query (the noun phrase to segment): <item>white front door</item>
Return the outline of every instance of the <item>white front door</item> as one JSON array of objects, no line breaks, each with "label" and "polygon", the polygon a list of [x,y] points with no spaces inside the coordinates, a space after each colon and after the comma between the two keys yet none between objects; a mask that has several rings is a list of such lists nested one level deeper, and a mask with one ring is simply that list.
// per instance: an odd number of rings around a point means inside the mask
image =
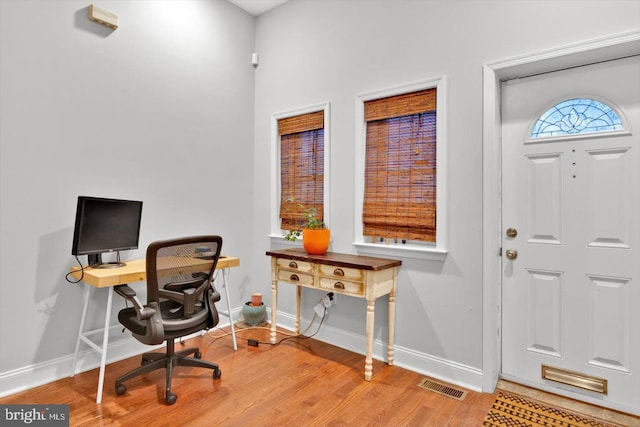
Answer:
[{"label": "white front door", "polygon": [[[505,82],[502,89],[502,377],[546,390],[640,415],[640,56],[628,58]],[[613,108],[621,118],[624,130],[578,133],[592,121],[582,113],[583,105],[563,110],[549,120],[551,128],[567,131],[568,135],[531,138],[533,125],[544,112],[563,101],[584,98],[599,101]],[[590,390],[607,382],[604,392]],[[547,374],[543,375],[543,365],[552,369]]]}]

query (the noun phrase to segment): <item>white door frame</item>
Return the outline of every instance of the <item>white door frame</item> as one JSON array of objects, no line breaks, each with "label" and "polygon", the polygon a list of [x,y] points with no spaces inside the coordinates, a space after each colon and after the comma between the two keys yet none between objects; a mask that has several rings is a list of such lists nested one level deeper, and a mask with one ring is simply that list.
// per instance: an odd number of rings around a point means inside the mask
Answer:
[{"label": "white door frame", "polygon": [[487,63],[483,67],[483,262],[483,392],[494,392],[501,370],[501,292],[502,284],[500,247],[501,243],[501,118],[500,110],[501,96],[500,81],[558,70],[632,55],[640,53],[640,30],[611,35],[521,56]]}]

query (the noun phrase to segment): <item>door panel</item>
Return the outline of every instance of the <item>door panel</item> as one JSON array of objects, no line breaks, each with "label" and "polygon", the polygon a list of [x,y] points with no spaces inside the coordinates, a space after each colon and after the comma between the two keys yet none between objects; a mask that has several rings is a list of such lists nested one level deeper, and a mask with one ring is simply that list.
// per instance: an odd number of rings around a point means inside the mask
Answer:
[{"label": "door panel", "polygon": [[[640,246],[640,82],[640,56],[505,82],[502,87],[502,217],[503,234],[502,285],[502,377],[561,394],[640,415]],[[603,101],[620,112],[627,130],[597,134],[531,139],[528,134],[540,114],[559,102],[575,98],[591,98]],[[542,365],[608,380],[608,393],[602,394],[542,378]],[[566,126],[581,125],[578,111],[566,116]],[[510,238],[505,231],[514,227],[519,233]]]},{"label": "door panel", "polygon": [[630,279],[614,278],[588,275],[589,285],[591,315],[590,328],[593,331],[588,364],[628,373],[630,372],[629,357],[629,325],[630,319],[629,306],[626,302],[630,294]]},{"label": "door panel", "polygon": [[587,151],[587,168],[588,186],[591,190],[587,196],[587,208],[588,246],[608,248],[630,249],[630,234],[629,202],[631,170],[631,155],[628,147],[614,150]]},{"label": "door panel", "polygon": [[546,355],[558,357],[562,356],[561,323],[561,308],[562,274],[558,272],[553,272],[537,270],[527,270],[526,274],[527,282],[527,347],[528,351],[535,352]]},{"label": "door panel", "polygon": [[562,159],[561,154],[554,153],[539,155],[527,155],[525,185],[526,196],[529,201],[528,208],[526,229],[529,233],[527,242],[543,244],[562,244],[562,236],[561,221],[563,210]]}]

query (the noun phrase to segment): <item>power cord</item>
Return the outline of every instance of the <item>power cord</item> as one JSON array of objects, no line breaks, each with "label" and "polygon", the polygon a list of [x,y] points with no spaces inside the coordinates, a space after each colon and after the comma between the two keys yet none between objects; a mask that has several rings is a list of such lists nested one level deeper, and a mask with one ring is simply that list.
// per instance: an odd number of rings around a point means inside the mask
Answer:
[{"label": "power cord", "polygon": [[[314,315],[305,330],[298,334],[288,334],[281,332],[277,331],[275,332],[287,335],[287,336],[274,343],[268,342],[264,342],[259,340],[253,339],[248,339],[248,345],[256,347],[260,344],[275,346],[280,344],[286,340],[297,339],[308,339],[314,337],[319,331],[323,323],[326,316],[327,311],[327,307],[323,305],[323,312],[320,321],[316,330],[313,334],[307,336],[306,333],[311,327],[318,316],[314,310]],[[322,300],[318,301],[322,303]],[[270,328],[265,328],[271,330]]]},{"label": "power cord", "polygon": [[[285,337],[275,343],[265,343],[258,341],[258,343],[267,344],[274,346],[281,344],[284,340],[299,339],[309,339],[315,336],[319,331],[321,327],[326,316],[327,308],[326,310],[326,306],[323,311],[323,314],[316,330],[314,333],[308,336],[304,334],[310,327],[314,319],[310,323],[308,328],[302,333]],[[316,315],[314,315],[315,320]]]},{"label": "power cord", "polygon": [[78,256],[74,256],[80,268],[81,274],[80,278],[79,279],[74,281],[70,279],[72,273],[78,270],[74,270],[69,272],[65,275],[65,280],[70,283],[75,284],[76,284],[82,281],[84,277],[84,267],[79,260]]},{"label": "power cord", "polygon": [[[315,312],[306,329],[300,333],[294,334],[276,330],[276,333],[286,336],[275,343],[261,341],[256,339],[248,339],[249,345],[256,347],[260,344],[275,346],[281,344],[284,340],[299,339],[308,339],[314,337],[319,331],[323,323],[326,316],[327,309],[324,307],[323,313],[317,328],[313,334],[307,336],[306,333],[311,327],[317,318],[318,316]],[[208,330],[207,333],[212,339],[210,345],[218,339],[231,335],[231,332],[228,332],[221,328],[215,327],[215,329],[218,329],[224,333],[217,335],[212,335],[212,329]],[[270,327],[255,326],[257,327],[240,328],[236,327],[235,330],[236,333],[256,330],[261,329],[271,331]]]}]

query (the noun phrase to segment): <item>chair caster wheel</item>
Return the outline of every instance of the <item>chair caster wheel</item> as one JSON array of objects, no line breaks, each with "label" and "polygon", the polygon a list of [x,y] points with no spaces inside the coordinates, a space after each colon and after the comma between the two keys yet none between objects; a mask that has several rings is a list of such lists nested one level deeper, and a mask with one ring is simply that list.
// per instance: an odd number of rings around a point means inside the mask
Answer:
[{"label": "chair caster wheel", "polygon": [[165,399],[167,405],[172,405],[176,402],[177,398],[177,395],[173,393],[167,391]]},{"label": "chair caster wheel", "polygon": [[213,370],[213,379],[220,379],[222,374],[221,370],[218,368]]},{"label": "chair caster wheel", "polygon": [[194,354],[194,358],[199,359],[201,359],[202,355],[200,351],[196,351]]},{"label": "chair caster wheel", "polygon": [[121,384],[116,384],[115,389],[116,395],[120,396],[126,393],[127,389],[127,388],[124,384],[120,383]]}]

